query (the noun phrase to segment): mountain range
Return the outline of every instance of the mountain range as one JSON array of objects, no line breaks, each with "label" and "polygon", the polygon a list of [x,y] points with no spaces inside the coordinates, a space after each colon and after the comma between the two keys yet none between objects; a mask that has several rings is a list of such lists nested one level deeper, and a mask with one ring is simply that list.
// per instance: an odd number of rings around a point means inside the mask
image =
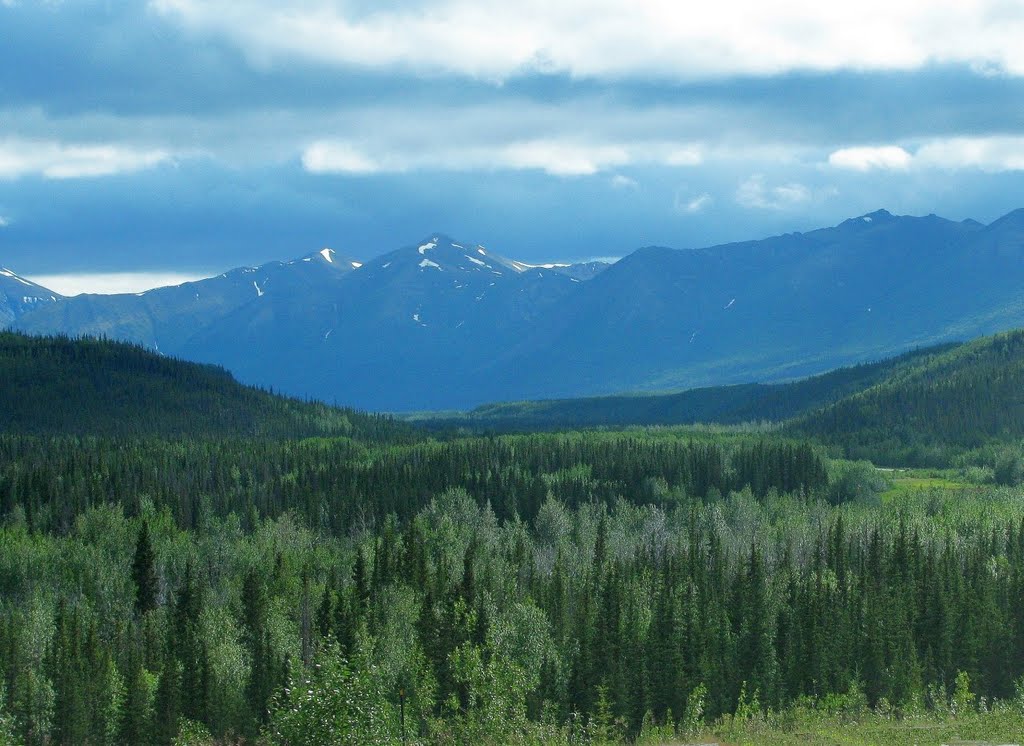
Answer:
[{"label": "mountain range", "polygon": [[892,215],[882,209],[823,229],[701,249],[640,248],[614,264],[526,264],[438,233],[362,264],[327,248],[296,260],[234,270],[210,279],[128,295],[60,297],[5,270],[0,279],[0,323],[28,333],[103,336],[135,342],[166,354],[224,366],[241,380],[300,396],[385,411],[468,408],[490,401],[598,395],[627,391],[658,391],[735,383],[780,381],[881,358],[930,344],[963,339],[1024,325],[1024,209],[990,223]]}]

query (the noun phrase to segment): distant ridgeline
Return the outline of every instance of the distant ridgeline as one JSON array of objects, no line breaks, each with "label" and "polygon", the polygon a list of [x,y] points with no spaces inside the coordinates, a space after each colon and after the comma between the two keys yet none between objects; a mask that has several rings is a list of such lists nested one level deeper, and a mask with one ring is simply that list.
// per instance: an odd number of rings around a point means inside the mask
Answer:
[{"label": "distant ridgeline", "polygon": [[339,435],[370,442],[414,440],[413,428],[385,417],[277,396],[256,388],[241,385],[223,368],[186,362],[161,356],[132,344],[101,340],[60,337],[31,337],[14,333],[0,333],[0,432],[43,435],[69,434],[82,435],[131,436],[143,435],[233,437],[297,437]]}]

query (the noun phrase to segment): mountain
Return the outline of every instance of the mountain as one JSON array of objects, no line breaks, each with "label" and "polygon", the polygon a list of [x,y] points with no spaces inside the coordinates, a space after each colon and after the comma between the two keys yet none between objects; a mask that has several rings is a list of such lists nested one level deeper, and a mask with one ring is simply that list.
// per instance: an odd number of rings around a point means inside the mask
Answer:
[{"label": "mountain", "polygon": [[444,406],[454,398],[474,397],[487,383],[473,375],[534,326],[551,304],[571,293],[582,281],[563,272],[510,260],[478,245],[461,244],[435,233],[426,239],[371,260],[347,277],[337,293],[307,299],[300,305],[283,295],[265,298],[258,316],[243,307],[193,336],[180,352],[187,358],[222,363],[246,380],[271,382],[277,387],[328,401],[365,402],[377,409],[398,410],[420,403],[426,406]]},{"label": "mountain", "polygon": [[950,344],[915,351],[890,359],[838,369],[827,373],[787,383],[765,384],[755,383],[693,389],[671,394],[645,394],[497,403],[477,407],[466,413],[413,414],[409,419],[435,429],[467,428],[484,431],[529,431],[602,427],[681,425],[702,423],[730,425],[759,422],[780,422],[804,415],[891,379],[898,371],[914,368],[918,363],[955,347]]},{"label": "mountain", "polygon": [[0,329],[18,320],[27,312],[43,306],[56,303],[62,296],[24,278],[5,268],[0,268]]},{"label": "mountain", "polygon": [[239,268],[213,278],[132,294],[99,295],[87,294],[63,299],[16,320],[12,327],[29,333],[42,334],[58,333],[73,336],[97,336],[134,342],[167,354],[178,354],[192,336],[232,312],[244,308],[255,314],[259,312],[261,299],[267,296],[283,295],[300,304],[307,299],[336,293],[339,281],[360,264],[327,248],[293,261],[268,263],[259,267]]},{"label": "mountain", "polygon": [[407,442],[419,438],[411,427],[384,417],[289,399],[240,384],[223,368],[180,361],[153,353],[138,346],[104,340],[30,337],[13,333],[0,333],[0,432],[39,435],[74,435],[194,437],[266,437],[347,436],[365,442]]},{"label": "mountain", "polygon": [[[698,250],[677,250],[654,247],[634,252],[581,288],[494,366],[499,370],[516,371],[503,382],[529,399],[645,389],[663,390],[732,383],[791,379],[928,345],[1024,324],[1024,308],[1016,290],[1024,281],[1024,264],[1014,267],[980,248],[987,229],[934,217],[897,217],[880,210],[826,229]],[[959,285],[967,275],[972,278],[969,288]]]},{"label": "mountain", "polygon": [[881,210],[814,231],[699,249],[643,248],[612,265],[524,264],[477,245],[435,234],[362,264],[325,251],[294,261],[236,270],[216,278],[132,296],[83,296],[58,300],[20,314],[10,326],[32,333],[98,334],[134,341],[165,353],[225,366],[242,380],[298,395],[385,411],[467,409],[485,402],[679,390],[718,385],[792,380],[933,345],[1024,326],[1024,209],[989,224],[897,215]]}]

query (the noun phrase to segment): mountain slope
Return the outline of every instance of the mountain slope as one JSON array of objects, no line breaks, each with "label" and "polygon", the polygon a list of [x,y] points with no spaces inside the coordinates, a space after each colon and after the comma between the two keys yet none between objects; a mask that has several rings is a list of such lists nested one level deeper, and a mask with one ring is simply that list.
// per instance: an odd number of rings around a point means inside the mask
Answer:
[{"label": "mountain slope", "polygon": [[98,340],[30,337],[12,333],[0,333],[0,432],[28,434],[133,435],[244,437],[300,437],[318,435],[343,435],[364,441],[407,441],[416,437],[408,426],[383,417],[288,399],[241,385],[224,369],[166,358],[133,345]]},{"label": "mountain slope", "polygon": [[256,314],[263,299],[272,296],[284,296],[300,304],[305,297],[316,297],[336,292],[339,281],[359,264],[327,248],[299,259],[288,262],[273,262],[254,268],[238,268],[213,278],[132,294],[98,295],[87,294],[63,299],[19,318],[14,325],[17,330],[38,334],[59,333],[74,337],[87,336],[104,337],[137,343],[168,354],[179,354],[184,344],[198,331],[243,307]]},{"label": "mountain slope", "polygon": [[56,303],[62,296],[39,285],[19,276],[7,268],[0,268],[0,328],[16,321],[26,313],[40,307]]},{"label": "mountain slope", "polygon": [[[1007,285],[1024,283],[1024,267],[993,266],[973,248],[978,227],[934,217],[897,217],[882,210],[823,230],[696,250],[642,249],[618,262],[557,307],[501,361],[507,370],[515,369],[517,389],[529,398],[604,393],[627,389],[667,389],[790,378],[1024,323],[1024,309]],[[950,307],[942,294],[954,293],[960,266],[972,267],[974,292]]]},{"label": "mountain slope", "polygon": [[285,390],[330,401],[371,402],[376,409],[393,410],[407,408],[416,401],[428,407],[444,406],[454,397],[477,397],[488,381],[475,374],[527,332],[543,310],[584,283],[561,273],[515,262],[476,245],[460,244],[441,234],[432,234],[419,242],[378,257],[351,273],[334,293],[305,298],[301,304],[282,294],[261,299],[260,314],[243,306],[195,334],[180,350],[185,358],[221,363],[247,381],[270,383]]}]

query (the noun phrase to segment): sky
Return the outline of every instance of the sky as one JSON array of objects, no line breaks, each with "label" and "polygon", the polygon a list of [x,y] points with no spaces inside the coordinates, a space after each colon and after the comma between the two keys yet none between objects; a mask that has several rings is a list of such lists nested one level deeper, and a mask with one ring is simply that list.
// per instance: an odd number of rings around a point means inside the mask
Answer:
[{"label": "sky", "polygon": [[0,0],[0,264],[62,292],[136,290],[310,253],[327,245],[361,261],[441,232],[525,261],[558,261],[621,256],[643,246],[697,247],[825,226],[877,209],[987,222],[1024,205],[1024,8],[1022,0],[861,0],[856,3],[754,0],[463,0],[346,2],[331,0]]}]

